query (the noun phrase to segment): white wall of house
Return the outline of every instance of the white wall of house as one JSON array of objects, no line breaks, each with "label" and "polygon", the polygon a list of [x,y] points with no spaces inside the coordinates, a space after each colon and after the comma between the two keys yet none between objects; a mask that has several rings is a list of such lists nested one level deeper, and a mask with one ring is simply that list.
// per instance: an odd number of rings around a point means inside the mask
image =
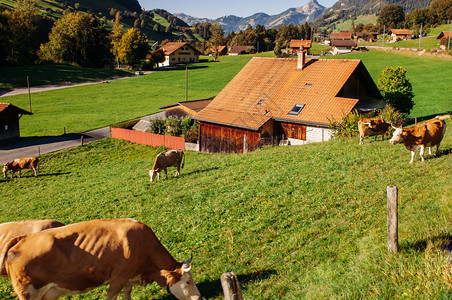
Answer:
[{"label": "white wall of house", "polygon": [[315,127],[306,126],[306,140],[300,140],[296,139],[290,138],[289,137],[290,145],[301,145],[305,144],[321,142],[330,140],[333,136],[334,134],[334,130],[330,129]]},{"label": "white wall of house", "polygon": [[184,46],[169,55],[165,55],[165,60],[163,64],[163,66],[168,66],[178,64],[183,64],[195,62],[199,62],[199,57],[196,53],[192,48],[188,46]]}]

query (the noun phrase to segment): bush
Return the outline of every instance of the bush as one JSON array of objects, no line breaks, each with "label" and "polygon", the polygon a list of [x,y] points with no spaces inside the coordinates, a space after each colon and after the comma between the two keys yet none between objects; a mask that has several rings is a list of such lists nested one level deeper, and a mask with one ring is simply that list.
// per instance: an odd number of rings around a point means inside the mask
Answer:
[{"label": "bush", "polygon": [[189,129],[185,131],[184,137],[186,142],[195,143],[197,143],[198,139],[198,133],[197,124],[195,127],[195,125],[189,128]]},{"label": "bush", "polygon": [[377,116],[383,119],[387,122],[392,124],[394,126],[403,126],[405,125],[407,120],[408,120],[408,115],[399,111],[392,106],[390,105],[386,105],[386,106]]},{"label": "bush", "polygon": [[166,134],[173,136],[179,136],[181,133],[180,122],[173,118],[169,118],[165,120],[166,132]]},{"label": "bush", "polygon": [[350,137],[357,136],[359,132],[358,127],[358,122],[362,117],[363,119],[363,115],[359,114],[356,110],[353,110],[353,111],[343,118],[341,122],[339,123],[335,120],[330,120],[330,128],[336,130],[335,137]]},{"label": "bush", "polygon": [[409,113],[414,105],[413,99],[414,95],[411,84],[406,77],[406,70],[401,67],[386,67],[381,73],[378,77],[378,87],[382,96],[386,102],[399,110],[404,113]]},{"label": "bush", "polygon": [[194,124],[194,121],[190,116],[185,118],[181,121],[180,126],[181,130],[183,134],[188,130],[189,130],[192,125]]},{"label": "bush", "polygon": [[164,134],[165,132],[165,128],[166,128],[165,124],[165,120],[157,119],[155,120],[153,120],[151,126],[151,132],[155,134]]}]

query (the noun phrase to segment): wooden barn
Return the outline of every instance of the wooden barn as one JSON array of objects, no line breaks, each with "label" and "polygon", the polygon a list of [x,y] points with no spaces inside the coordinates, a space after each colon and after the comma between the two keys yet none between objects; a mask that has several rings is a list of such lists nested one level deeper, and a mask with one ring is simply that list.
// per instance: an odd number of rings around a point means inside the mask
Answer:
[{"label": "wooden barn", "polygon": [[442,50],[446,50],[449,45],[450,48],[450,44],[451,36],[452,32],[448,31],[443,31],[438,35],[437,39],[440,39],[440,47]]},{"label": "wooden barn", "polygon": [[9,103],[0,103],[0,141],[8,140],[10,139],[19,138],[20,136],[19,119],[25,114],[32,115],[32,113],[22,109]]},{"label": "wooden barn", "polygon": [[296,40],[294,39],[290,41],[290,53],[296,53],[302,50],[303,48],[303,51],[309,54],[309,50],[310,50],[312,43],[312,41],[310,40]]},{"label": "wooden barn", "polygon": [[213,100],[209,105],[193,117],[199,122],[199,136],[200,152],[242,152],[251,151],[267,143],[278,144],[283,137],[293,145],[325,141],[330,139],[334,132],[330,128],[330,121],[339,121],[354,109],[362,112],[384,107],[384,103],[378,89],[361,60],[306,60],[305,52],[298,52],[298,59],[270,58],[253,58],[227,85]]}]

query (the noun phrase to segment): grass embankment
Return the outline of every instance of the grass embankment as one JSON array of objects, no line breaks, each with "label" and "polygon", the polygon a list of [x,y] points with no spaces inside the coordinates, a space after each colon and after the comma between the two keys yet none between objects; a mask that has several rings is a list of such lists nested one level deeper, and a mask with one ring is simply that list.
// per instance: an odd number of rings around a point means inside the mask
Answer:
[{"label": "grass embankment", "polygon": [[[203,154],[187,151],[186,164],[179,179],[172,178],[174,167],[169,170],[170,179],[151,184],[145,169],[151,165],[158,149],[110,139],[95,142],[70,150],[41,156],[41,173],[37,178],[32,177],[30,171],[24,171],[24,178],[0,179],[1,210],[0,222],[34,218],[54,218],[66,223],[102,218],[134,218],[151,226],[168,250],[180,261],[194,254],[194,277],[202,294],[208,299],[222,299],[219,278],[223,272],[234,271],[239,275],[245,299],[319,299],[323,298],[434,299],[451,297],[451,269],[448,253],[441,248],[451,242],[452,222],[452,174],[449,170],[452,163],[452,131],[448,130],[441,147],[442,155],[438,158],[428,157],[425,163],[420,163],[418,155],[414,164],[409,166],[409,153],[402,145],[392,146],[388,142],[365,140],[364,146],[358,146],[358,139],[333,141],[302,146],[272,147],[245,154]],[[399,254],[389,254],[386,244],[386,188],[389,184],[399,186]],[[166,292],[155,284],[144,288],[134,288],[133,299],[169,299]],[[15,299],[8,279],[2,278],[0,282],[0,299]],[[70,299],[105,299],[105,287],[82,296],[75,296]]]},{"label": "grass embankment", "polygon": [[[61,135],[66,127],[66,133],[76,133],[139,117],[159,111],[160,106],[185,100],[185,67],[164,71],[160,71],[147,75],[109,83],[70,88],[46,92],[32,94],[32,116],[22,116],[21,121],[21,136]],[[450,82],[452,82],[452,60],[437,57],[405,55],[405,54],[376,51],[364,52],[330,58],[344,59],[351,58],[362,60],[376,83],[378,76],[386,66],[402,66],[407,69],[407,76],[413,86],[415,105],[411,116],[418,117],[441,113],[452,110],[452,102],[449,96],[452,92]],[[243,67],[253,56],[247,55],[238,56],[220,57],[219,62],[204,62],[190,65],[188,74],[189,88],[188,96],[189,100],[203,99],[216,96],[221,90]],[[1,98],[2,102],[10,102],[22,108],[28,108],[28,94]],[[260,53],[259,56],[274,56],[273,52]],[[85,78],[90,75],[85,75],[79,78]],[[48,78],[43,73],[42,78]],[[24,79],[26,73],[22,72]]]}]

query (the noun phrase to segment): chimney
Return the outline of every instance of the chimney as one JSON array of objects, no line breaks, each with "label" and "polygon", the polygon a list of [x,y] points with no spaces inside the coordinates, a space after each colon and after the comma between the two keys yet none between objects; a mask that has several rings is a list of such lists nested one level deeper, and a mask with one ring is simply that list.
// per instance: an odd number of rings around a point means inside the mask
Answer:
[{"label": "chimney", "polygon": [[306,62],[306,54],[303,50],[299,50],[301,51],[297,52],[298,58],[297,70],[303,70],[304,67]]}]

